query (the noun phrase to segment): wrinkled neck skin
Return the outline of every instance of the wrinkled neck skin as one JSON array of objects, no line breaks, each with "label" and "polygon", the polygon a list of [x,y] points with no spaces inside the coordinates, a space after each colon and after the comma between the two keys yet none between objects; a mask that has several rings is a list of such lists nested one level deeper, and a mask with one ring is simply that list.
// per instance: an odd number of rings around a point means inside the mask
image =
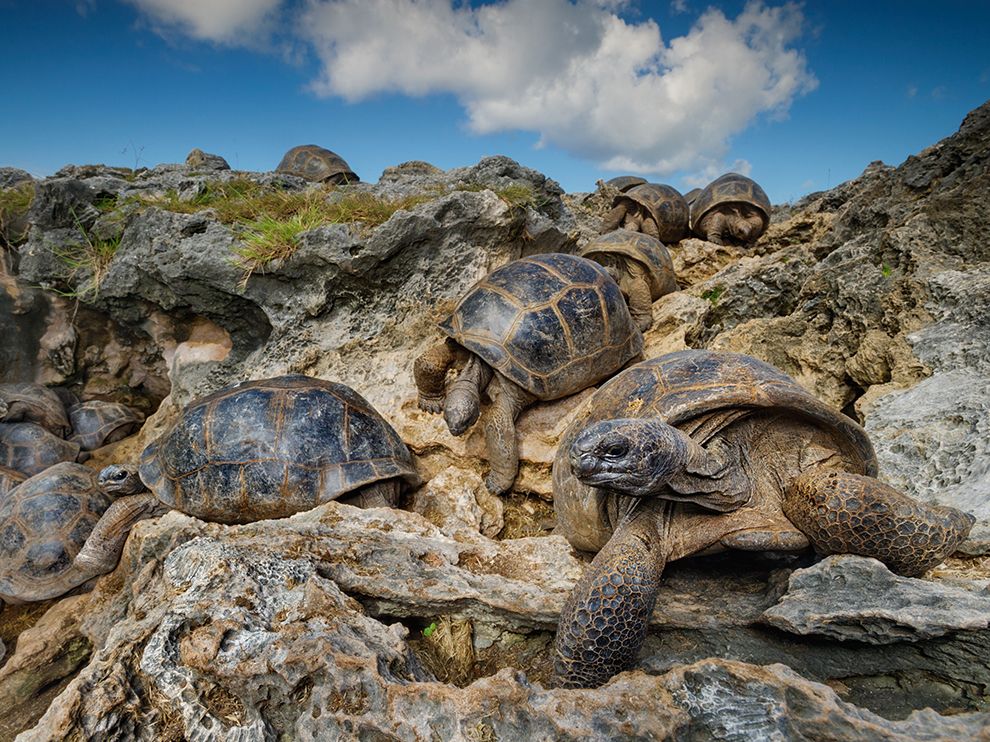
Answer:
[{"label": "wrinkled neck skin", "polygon": [[692,502],[714,511],[725,512],[737,509],[751,498],[751,485],[739,464],[739,449],[715,438],[707,448],[699,445],[684,432],[657,419],[608,419],[589,426],[574,441],[569,452],[571,471],[582,483],[616,494],[637,498],[654,497],[675,501]]},{"label": "wrinkled neck skin", "polygon": [[140,478],[136,469],[121,465],[112,465],[102,469],[98,477],[99,484],[104,493],[112,497],[119,497],[144,492],[146,488]]}]

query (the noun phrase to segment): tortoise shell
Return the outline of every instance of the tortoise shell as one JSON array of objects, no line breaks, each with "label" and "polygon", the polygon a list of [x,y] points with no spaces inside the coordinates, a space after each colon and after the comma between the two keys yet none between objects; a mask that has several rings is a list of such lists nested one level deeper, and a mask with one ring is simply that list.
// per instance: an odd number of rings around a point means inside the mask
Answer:
[{"label": "tortoise shell", "polygon": [[625,200],[630,200],[646,209],[657,224],[660,240],[665,243],[677,242],[687,236],[689,229],[690,210],[682,195],[674,188],[666,184],[645,183],[634,187],[613,199],[613,208]]},{"label": "tortoise shell", "polygon": [[544,401],[570,395],[611,375],[642,350],[642,336],[631,317],[618,285],[600,264],[571,254],[549,253],[519,259],[497,269],[473,286],[439,327],[443,332],[477,355],[499,373]]},{"label": "tortoise shell", "polygon": [[656,417],[682,430],[702,445],[719,432],[748,414],[760,410],[779,409],[799,416],[808,422],[834,432],[854,473],[876,477],[878,466],[873,447],[865,431],[851,419],[824,404],[797,384],[793,379],[767,363],[742,354],[701,350],[685,350],[642,362],[620,373],[596,391],[582,412],[566,430],[560,442],[553,466],[554,502],[558,520],[564,534],[575,547],[595,551],[606,543],[612,532],[611,499],[603,490],[583,484],[574,477],[569,466],[569,453],[572,443],[589,424],[608,419]]},{"label": "tortoise shell", "polygon": [[345,385],[299,375],[289,375],[231,386],[190,404],[170,428],[142,452],[139,473],[141,480],[163,503],[196,517],[224,523],[241,523],[286,516],[309,509],[374,482],[399,477],[413,485],[419,482],[409,451],[394,430],[364,398]]},{"label": "tortoise shell", "polygon": [[684,198],[690,209],[704,189],[699,188],[694,188],[684,194]]},{"label": "tortoise shell", "polygon": [[0,503],[2,503],[8,493],[15,487],[27,478],[23,473],[7,467],[0,466]]},{"label": "tortoise shell", "polygon": [[613,177],[606,182],[606,185],[615,188],[621,192],[625,192],[637,185],[647,184],[647,180],[641,177],[629,175]]},{"label": "tortoise shell", "polygon": [[72,432],[68,440],[79,444],[81,450],[90,451],[110,443],[123,439],[137,430],[143,418],[124,404],[99,400],[93,400],[73,405],[68,411]]},{"label": "tortoise shell", "polygon": [[769,226],[771,207],[770,201],[764,190],[752,179],[736,173],[727,173],[718,178],[705,187],[692,203],[690,211],[690,226],[692,231],[696,230],[701,219],[715,207],[722,204],[737,203],[749,204],[758,208],[764,217],[764,230]]},{"label": "tortoise shell", "polygon": [[577,255],[594,260],[596,254],[617,254],[631,258],[644,267],[650,287],[651,296],[654,300],[677,289],[676,278],[672,260],[668,251],[661,242],[647,234],[624,229],[618,229],[597,237],[588,243],[579,251]]},{"label": "tortoise shell", "polygon": [[41,385],[28,383],[12,383],[8,384],[0,384],[0,398],[7,409],[0,418],[4,422],[33,422],[42,426],[57,436],[63,436],[69,433],[69,422],[62,401],[56,392]]},{"label": "tortoise shell", "polygon": [[32,477],[59,462],[76,461],[81,449],[77,443],[59,438],[38,424],[25,422],[26,423],[0,423],[0,466],[5,466]]},{"label": "tortoise shell", "polygon": [[0,504],[0,596],[17,597],[21,587],[29,583],[33,589],[50,579],[56,579],[72,562],[100,518],[114,500],[99,488],[97,472],[78,463],[59,463],[21,483]]},{"label": "tortoise shell", "polygon": [[339,155],[327,149],[314,145],[301,145],[291,149],[286,153],[277,167],[275,171],[295,175],[314,182],[326,182],[336,184],[343,184],[359,182],[359,178]]}]

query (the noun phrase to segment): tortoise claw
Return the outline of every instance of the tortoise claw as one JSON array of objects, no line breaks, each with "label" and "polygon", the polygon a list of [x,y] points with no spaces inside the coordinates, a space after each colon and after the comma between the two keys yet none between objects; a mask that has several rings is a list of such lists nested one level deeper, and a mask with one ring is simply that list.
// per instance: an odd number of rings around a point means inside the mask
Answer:
[{"label": "tortoise claw", "polygon": [[443,396],[429,396],[420,394],[417,400],[417,404],[420,409],[426,412],[434,414],[439,414],[443,412],[444,400]]}]

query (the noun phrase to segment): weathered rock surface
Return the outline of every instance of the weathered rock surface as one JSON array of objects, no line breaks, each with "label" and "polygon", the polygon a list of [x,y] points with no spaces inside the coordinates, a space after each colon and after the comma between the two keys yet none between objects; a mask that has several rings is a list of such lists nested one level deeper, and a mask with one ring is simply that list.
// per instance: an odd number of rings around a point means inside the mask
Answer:
[{"label": "weathered rock surface", "polygon": [[980,631],[990,626],[990,590],[971,591],[949,585],[897,576],[876,560],[862,557],[840,555],[830,557],[808,568],[796,570],[790,576],[786,593],[778,604],[764,612],[763,619],[771,625],[794,634],[825,636],[843,641],[851,640],[879,644],[929,639],[960,631]]}]

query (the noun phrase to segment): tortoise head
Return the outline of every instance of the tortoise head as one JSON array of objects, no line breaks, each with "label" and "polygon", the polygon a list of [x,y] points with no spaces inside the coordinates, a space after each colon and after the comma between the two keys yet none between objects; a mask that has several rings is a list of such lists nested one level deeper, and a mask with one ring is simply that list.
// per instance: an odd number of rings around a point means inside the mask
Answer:
[{"label": "tortoise head", "polygon": [[98,476],[98,482],[101,489],[107,494],[115,497],[134,494],[141,492],[146,489],[136,470],[122,465],[110,465],[101,470]]},{"label": "tortoise head", "polygon": [[632,496],[653,496],[661,493],[668,482],[686,467],[690,450],[683,433],[657,419],[614,419],[596,423],[586,428],[571,445],[569,455],[572,472],[583,484],[603,488]]},{"label": "tortoise head", "polygon": [[756,206],[744,203],[731,205],[731,217],[728,224],[729,230],[733,237],[745,244],[753,242],[761,235],[764,225],[764,218],[762,212]]}]

